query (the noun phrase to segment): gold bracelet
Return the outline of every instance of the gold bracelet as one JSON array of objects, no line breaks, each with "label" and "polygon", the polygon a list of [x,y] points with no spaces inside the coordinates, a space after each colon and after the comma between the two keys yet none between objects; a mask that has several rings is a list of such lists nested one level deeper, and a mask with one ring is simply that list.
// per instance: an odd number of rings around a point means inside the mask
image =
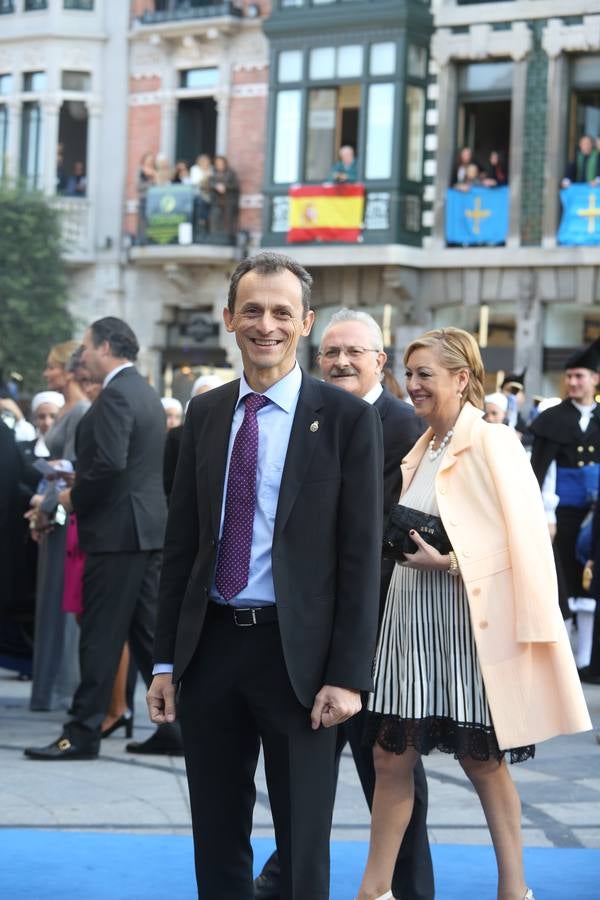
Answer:
[{"label": "gold bracelet", "polygon": [[459,576],[460,572],[458,561],[456,555],[451,549],[448,554],[450,561],[450,565],[448,571],[449,574],[454,577]]}]

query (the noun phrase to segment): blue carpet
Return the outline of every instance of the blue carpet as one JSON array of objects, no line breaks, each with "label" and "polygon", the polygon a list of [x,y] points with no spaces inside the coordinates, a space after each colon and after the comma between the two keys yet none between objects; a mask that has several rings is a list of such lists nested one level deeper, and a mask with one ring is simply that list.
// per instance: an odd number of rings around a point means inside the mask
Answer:
[{"label": "blue carpet", "polygon": [[[3,828],[0,832],[1,859],[0,872],[0,899],[5,900],[152,900],[195,900],[191,838],[178,836],[64,832]],[[525,852],[527,876],[538,900],[591,900],[599,896],[600,870],[600,850],[527,848]],[[432,845],[437,885],[436,900],[463,900],[467,897],[489,900],[495,898],[495,866],[491,849],[487,847],[458,845]],[[332,843],[332,881],[331,900],[351,900],[354,896],[366,855],[366,843],[349,841]],[[255,839],[254,844],[257,871],[274,847],[270,839]]]}]

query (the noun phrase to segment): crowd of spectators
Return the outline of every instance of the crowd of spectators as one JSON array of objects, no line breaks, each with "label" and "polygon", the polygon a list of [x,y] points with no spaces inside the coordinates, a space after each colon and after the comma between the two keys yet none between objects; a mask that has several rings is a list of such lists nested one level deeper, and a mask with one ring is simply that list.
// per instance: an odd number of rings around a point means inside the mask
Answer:
[{"label": "crowd of spectators", "polygon": [[474,187],[486,187],[490,188],[508,185],[508,177],[506,164],[500,152],[492,149],[484,162],[478,160],[470,147],[464,146],[458,151],[453,168],[451,180],[451,186],[458,190],[467,191]]},{"label": "crowd of spectators", "polygon": [[170,184],[187,185],[195,191],[194,214],[196,234],[199,238],[209,235],[226,235],[233,239],[237,232],[240,187],[238,177],[225,156],[217,155],[213,159],[206,153],[199,154],[191,167],[186,159],[178,159],[173,167],[165,155],[146,152],[140,161],[137,184],[139,204],[139,238],[142,243],[145,239],[146,221],[146,200],[149,188]]}]

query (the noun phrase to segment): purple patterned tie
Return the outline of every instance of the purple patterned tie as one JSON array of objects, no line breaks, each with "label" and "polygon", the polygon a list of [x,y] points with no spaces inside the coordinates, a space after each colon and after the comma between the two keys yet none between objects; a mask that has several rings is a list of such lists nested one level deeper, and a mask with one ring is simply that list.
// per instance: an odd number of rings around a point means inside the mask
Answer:
[{"label": "purple patterned tie", "polygon": [[253,527],[256,504],[256,480],[259,436],[257,412],[270,401],[262,395],[253,393],[246,396],[244,418],[235,438],[230,461],[228,477],[224,519],[215,577],[215,584],[222,597],[228,602],[238,594],[248,583]]}]

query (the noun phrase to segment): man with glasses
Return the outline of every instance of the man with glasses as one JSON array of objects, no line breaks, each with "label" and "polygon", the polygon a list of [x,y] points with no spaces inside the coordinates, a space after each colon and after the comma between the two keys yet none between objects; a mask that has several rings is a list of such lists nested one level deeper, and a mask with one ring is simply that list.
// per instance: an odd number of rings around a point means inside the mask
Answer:
[{"label": "man with glasses", "polygon": [[[332,317],[322,337],[318,359],[324,381],[333,384],[375,406],[382,420],[384,451],[384,519],[392,505],[398,502],[401,486],[400,463],[424,430],[422,422],[416,417],[411,406],[395,397],[381,385],[382,373],[387,359],[380,327],[370,315],[358,310],[342,309]],[[426,828],[427,786],[423,765],[420,759],[415,769],[415,804],[411,821],[400,850],[393,880],[393,894],[399,900],[434,900],[433,872]],[[375,782],[372,748],[361,744],[365,716],[362,712],[338,727],[336,758],[338,767],[343,748],[349,742],[367,803],[371,807]],[[255,882],[255,900],[276,900],[281,896],[278,857],[274,852]],[[380,600],[380,611],[382,613],[394,563],[383,559]]]}]

